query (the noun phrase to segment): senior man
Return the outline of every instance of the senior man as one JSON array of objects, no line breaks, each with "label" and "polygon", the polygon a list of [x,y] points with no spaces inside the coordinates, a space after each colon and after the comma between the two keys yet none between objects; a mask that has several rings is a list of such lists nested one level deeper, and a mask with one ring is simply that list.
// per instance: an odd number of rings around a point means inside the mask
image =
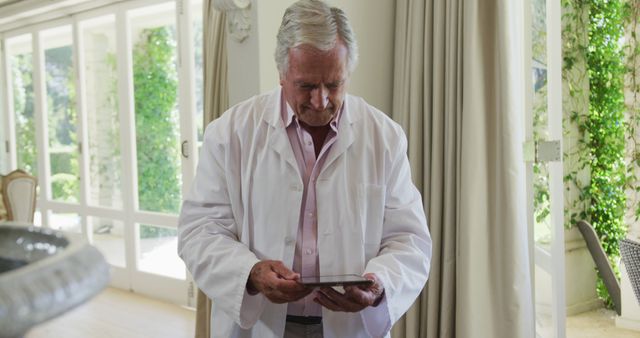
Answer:
[{"label": "senior man", "polygon": [[[358,59],[357,42],[344,12],[319,0],[300,0],[286,10],[278,33],[275,57],[280,77],[280,87],[235,105],[207,127],[195,181],[183,204],[179,224],[179,253],[201,290],[212,299],[211,337],[388,337],[392,325],[410,307],[425,285],[430,267],[431,243],[420,194],[412,183],[406,154],[407,142],[402,129],[383,113],[360,98],[347,94],[348,83]],[[358,274],[372,281],[370,285],[313,288],[301,283],[301,277]]]}]

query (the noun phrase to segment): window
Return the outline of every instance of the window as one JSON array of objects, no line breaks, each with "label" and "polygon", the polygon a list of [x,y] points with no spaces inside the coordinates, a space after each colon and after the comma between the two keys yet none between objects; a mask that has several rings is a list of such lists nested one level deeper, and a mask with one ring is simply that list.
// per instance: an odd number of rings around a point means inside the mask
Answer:
[{"label": "window", "polygon": [[83,21],[80,26],[83,45],[80,52],[84,63],[84,74],[81,86],[85,93],[84,100],[87,124],[88,143],[86,149],[88,153],[89,189],[87,201],[89,205],[118,209],[122,209],[122,167],[120,139],[121,135],[119,113],[117,65],[117,51],[115,21],[115,14]]},{"label": "window", "polygon": [[8,65],[9,73],[4,75],[10,77],[10,88],[7,88],[6,96],[11,104],[9,106],[9,112],[13,111],[14,130],[13,137],[13,152],[16,156],[17,166],[37,176],[38,172],[36,157],[35,112],[34,105],[33,64],[32,41],[31,34],[27,34],[6,40]]},{"label": "window", "polygon": [[77,121],[75,74],[73,52],[72,26],[68,25],[43,31],[40,37],[44,54],[44,72],[46,96],[46,103],[45,107],[48,130],[48,152],[50,168],[50,188],[52,200],[64,202],[78,203],[80,198],[79,183],[79,163]]},{"label": "window", "polygon": [[175,20],[175,6],[173,2],[160,5],[142,8],[131,13],[131,45],[133,69],[134,100],[135,114],[138,191],[138,204],[140,210],[174,214],[178,212],[181,199],[180,148],[180,140],[178,101],[177,38]]},{"label": "window", "polygon": [[112,268],[112,285],[136,291],[177,303],[188,304],[186,267],[177,255],[177,222],[183,185],[188,185],[193,178],[196,158],[181,156],[181,143],[197,144],[202,134],[202,0],[177,0],[152,3],[145,1],[128,1],[73,15],[65,19],[1,33],[4,40],[6,71],[0,72],[9,88],[3,90],[0,100],[4,107],[1,122],[10,145],[10,164],[5,169],[21,168],[39,177],[40,186],[37,205],[36,223],[59,230],[82,234],[101,251]]}]

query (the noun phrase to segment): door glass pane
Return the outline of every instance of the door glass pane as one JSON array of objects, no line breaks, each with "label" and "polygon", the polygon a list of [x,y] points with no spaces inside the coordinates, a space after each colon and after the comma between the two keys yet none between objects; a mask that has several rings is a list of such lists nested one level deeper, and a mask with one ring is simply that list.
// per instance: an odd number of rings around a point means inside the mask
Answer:
[{"label": "door glass pane", "polygon": [[131,24],[133,73],[138,181],[138,201],[140,210],[161,212],[174,214],[178,212],[181,199],[181,173],[179,132],[177,60],[175,15],[174,2],[143,8],[130,12]]},{"label": "door glass pane", "polygon": [[44,52],[46,95],[47,101],[46,108],[48,125],[52,200],[77,203],[79,199],[79,162],[75,86],[75,72],[73,58],[72,33],[71,26],[64,26],[41,32],[41,36]]},{"label": "door glass pane", "polygon": [[124,268],[126,266],[125,259],[125,253],[124,226],[123,222],[105,218],[92,217],[88,217],[89,227],[93,233],[93,243],[101,252],[105,257],[108,263],[115,266]]},{"label": "door glass pane", "polygon": [[81,220],[80,216],[76,213],[61,213],[51,212],[49,220],[50,222],[50,228],[61,231],[77,233],[82,233]]},{"label": "door glass pane", "polygon": [[15,124],[15,142],[18,168],[22,169],[36,176],[38,175],[37,166],[37,157],[35,131],[34,90],[33,84],[32,41],[31,34],[7,39],[7,55],[9,64],[12,90],[11,96],[13,105]]},{"label": "door glass pane", "polygon": [[174,228],[170,228],[141,224],[139,227],[140,243],[139,247],[138,264],[139,270],[156,274],[182,279],[186,279],[186,268],[183,262],[179,257],[177,253],[177,230]]},{"label": "door glass pane", "polygon": [[117,72],[115,16],[111,15],[90,20],[81,23],[81,34],[83,41],[82,49],[85,75],[84,80],[85,101],[87,116],[88,147],[89,157],[89,187],[88,202],[92,205],[121,209],[122,205],[122,170],[120,140],[120,123],[118,106],[117,83]]}]

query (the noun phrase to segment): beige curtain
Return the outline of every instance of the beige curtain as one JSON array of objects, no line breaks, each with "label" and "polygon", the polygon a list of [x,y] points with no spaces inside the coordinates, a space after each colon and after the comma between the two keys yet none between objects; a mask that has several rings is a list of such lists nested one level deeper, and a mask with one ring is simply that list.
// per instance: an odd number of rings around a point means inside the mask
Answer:
[{"label": "beige curtain", "polygon": [[[228,107],[228,102],[227,61],[226,38],[226,23],[225,14],[216,10],[213,5],[213,0],[205,0],[203,4],[203,61],[204,65],[203,69],[204,95],[204,120],[203,122],[205,127],[212,121],[221,115]],[[200,290],[198,290],[197,299],[196,322],[196,329],[195,334],[196,338],[209,338],[211,331],[210,323],[211,311],[211,300]]]},{"label": "beige curtain", "polygon": [[213,5],[213,0],[205,0],[203,4],[203,11],[204,15],[203,26],[203,37],[204,89],[204,126],[218,117],[228,109],[229,102],[228,83],[227,51],[226,42],[226,17],[224,13],[215,9]]},{"label": "beige curtain", "polygon": [[409,156],[415,182],[422,192],[433,241],[433,253],[430,279],[422,294],[407,314],[393,328],[392,337],[533,337],[534,330],[527,240],[524,187],[524,164],[521,151],[524,138],[523,81],[520,27],[522,8],[511,0],[396,0],[396,31],[393,118],[404,126],[409,142]]}]

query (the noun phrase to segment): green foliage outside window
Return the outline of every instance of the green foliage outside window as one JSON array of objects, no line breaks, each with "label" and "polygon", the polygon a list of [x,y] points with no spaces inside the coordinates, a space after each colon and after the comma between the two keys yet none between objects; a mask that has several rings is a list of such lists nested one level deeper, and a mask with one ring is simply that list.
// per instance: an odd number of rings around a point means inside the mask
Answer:
[{"label": "green foliage outside window", "polygon": [[[619,253],[618,241],[625,236],[627,230],[624,221],[626,202],[625,189],[628,183],[627,168],[625,162],[625,132],[627,128],[625,122],[624,87],[624,78],[626,71],[624,64],[624,56],[621,40],[624,34],[624,24],[627,2],[623,0],[563,0],[563,6],[568,14],[564,15],[564,20],[569,22],[563,30],[564,48],[564,65],[563,73],[568,74],[581,62],[586,64],[588,87],[588,96],[579,90],[580,85],[569,81],[570,95],[575,98],[588,100],[588,112],[570,111],[570,123],[575,124],[580,132],[579,150],[580,160],[576,169],[565,173],[565,184],[578,187],[579,197],[575,204],[567,207],[573,210],[570,215],[571,224],[582,218],[593,225],[616,272]],[[589,170],[590,180],[583,184],[578,184],[577,171],[585,167]],[[599,295],[611,306],[611,300],[603,284],[600,280],[597,287]],[[587,31],[586,39],[581,38],[581,32]]]},{"label": "green foliage outside window", "polygon": [[[177,213],[180,203],[180,172],[179,136],[177,132],[179,123],[175,109],[177,98],[177,73],[175,67],[175,41],[172,29],[167,26],[142,30],[140,41],[133,48],[133,74],[135,98],[136,136],[138,172],[138,189],[140,209],[144,210],[173,213]],[[142,227],[147,232],[164,230],[156,227]],[[141,237],[151,237],[154,235],[145,233]]]},{"label": "green foliage outside window", "polygon": [[77,203],[80,195],[79,168],[79,153],[77,149],[78,140],[77,131],[77,119],[74,69],[71,45],[64,46],[45,50],[45,59],[48,120],[49,132],[49,143],[51,178],[51,193],[54,200]]},{"label": "green foliage outside window", "polygon": [[626,76],[625,85],[627,94],[625,98],[627,117],[626,125],[627,129],[627,149],[625,158],[627,165],[627,190],[628,194],[627,209],[628,215],[633,216],[628,218],[636,221],[640,221],[640,109],[640,44],[638,40],[638,33],[640,33],[640,0],[628,0],[625,5],[625,26],[627,29],[625,36],[627,43],[623,46],[626,58],[625,69]]},{"label": "green foliage outside window", "polygon": [[34,101],[34,93],[32,73],[32,53],[15,55],[11,58],[13,97],[13,104],[15,113],[16,143],[18,167],[32,174],[37,176],[37,160],[35,130]]}]

